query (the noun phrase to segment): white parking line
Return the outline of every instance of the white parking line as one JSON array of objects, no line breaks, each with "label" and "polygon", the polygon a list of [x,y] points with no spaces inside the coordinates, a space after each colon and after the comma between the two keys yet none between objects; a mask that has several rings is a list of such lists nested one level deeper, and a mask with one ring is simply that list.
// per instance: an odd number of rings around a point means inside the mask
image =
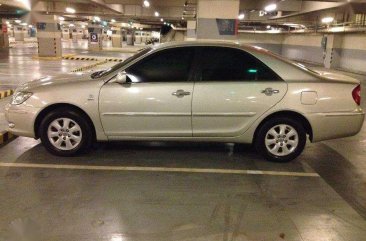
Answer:
[{"label": "white parking line", "polygon": [[248,170],[224,169],[218,169],[196,168],[183,168],[161,167],[149,167],[127,166],[104,166],[82,165],[43,164],[23,163],[0,163],[0,167],[17,168],[32,168],[55,169],[60,169],[83,170],[113,171],[134,171],[157,172],[169,172],[192,173],[202,173],[225,174],[255,175],[287,176],[310,177],[318,177],[320,176],[316,173],[296,172],[276,171]]}]

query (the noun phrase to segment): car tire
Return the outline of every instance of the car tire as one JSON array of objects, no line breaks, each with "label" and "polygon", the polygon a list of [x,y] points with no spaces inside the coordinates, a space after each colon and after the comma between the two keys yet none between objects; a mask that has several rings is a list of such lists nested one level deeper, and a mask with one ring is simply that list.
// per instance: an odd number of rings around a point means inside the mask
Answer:
[{"label": "car tire", "polygon": [[67,108],[59,108],[48,113],[41,122],[39,130],[40,130],[39,136],[43,144],[50,153],[59,156],[74,156],[88,150],[93,142],[92,128],[84,115],[79,113],[78,111]]},{"label": "car tire", "polygon": [[306,132],[301,122],[295,119],[290,118],[286,117],[277,117],[270,119],[260,126],[257,132],[255,139],[255,148],[263,157],[272,162],[288,162],[293,160],[301,154],[305,146],[306,142]]}]

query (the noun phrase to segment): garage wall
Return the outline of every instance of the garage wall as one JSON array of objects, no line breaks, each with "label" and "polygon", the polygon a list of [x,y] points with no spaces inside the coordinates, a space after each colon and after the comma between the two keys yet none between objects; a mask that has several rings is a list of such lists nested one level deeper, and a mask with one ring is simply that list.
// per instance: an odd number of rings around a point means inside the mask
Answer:
[{"label": "garage wall", "polygon": [[321,46],[321,42],[323,35],[317,34],[289,34],[284,36],[284,40],[282,46],[282,50],[281,55],[291,59],[319,64],[323,64],[323,50]]},{"label": "garage wall", "polygon": [[[324,64],[324,52],[321,46],[321,42],[324,34],[274,34],[252,33],[240,33],[238,38],[239,42],[262,47],[281,55],[290,59],[302,61],[322,65]],[[328,42],[325,61],[327,62],[329,58],[333,58],[333,67],[357,72],[366,73],[366,33],[338,33],[336,34],[328,34]],[[340,44],[332,41],[336,38]],[[333,56],[332,53],[331,48],[333,48]]]},{"label": "garage wall", "polygon": [[246,44],[258,46],[269,50],[275,53],[280,54],[282,53],[282,43],[284,39],[284,35],[280,34],[275,34],[255,33],[239,33],[239,42]]},{"label": "garage wall", "polygon": [[359,34],[344,34],[342,40],[340,52],[340,58],[339,62],[340,68],[360,72],[366,72],[366,34],[363,33]]}]

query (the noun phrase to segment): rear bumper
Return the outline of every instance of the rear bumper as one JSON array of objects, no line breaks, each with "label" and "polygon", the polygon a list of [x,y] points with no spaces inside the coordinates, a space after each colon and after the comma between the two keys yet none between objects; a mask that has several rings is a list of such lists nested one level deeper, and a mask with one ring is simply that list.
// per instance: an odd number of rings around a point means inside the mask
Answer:
[{"label": "rear bumper", "polygon": [[5,117],[6,119],[9,123],[8,131],[15,135],[20,136],[32,137],[33,138],[35,137],[34,128],[34,123],[39,110],[39,109],[34,107],[22,105],[12,105],[8,104],[5,108]]},{"label": "rear bumper", "polygon": [[307,117],[312,127],[313,133],[313,137],[312,141],[315,142],[332,139],[347,137],[355,135],[361,130],[365,117],[365,113],[360,109],[353,112],[342,112],[320,113],[316,113],[308,114]]}]

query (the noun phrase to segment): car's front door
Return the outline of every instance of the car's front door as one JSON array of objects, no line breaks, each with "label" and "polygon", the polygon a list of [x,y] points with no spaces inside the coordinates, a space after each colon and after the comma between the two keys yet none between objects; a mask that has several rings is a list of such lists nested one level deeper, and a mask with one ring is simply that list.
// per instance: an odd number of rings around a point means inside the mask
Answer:
[{"label": "car's front door", "polygon": [[192,136],[191,115],[191,104],[193,92],[193,83],[190,79],[190,72],[194,56],[194,48],[183,47],[181,48],[176,48],[161,50],[146,57],[125,70],[127,78],[131,83],[121,84],[111,81],[102,87],[100,94],[100,116],[105,133],[111,139],[123,136],[165,137],[174,136]]},{"label": "car's front door", "polygon": [[287,84],[282,80],[270,69],[266,65],[250,54],[240,49],[221,47],[201,47],[198,54],[200,57],[198,71],[199,80],[195,83],[192,107],[192,116],[193,136],[198,137],[206,136],[211,137],[232,137],[242,135],[256,119],[281,100],[287,90]]}]

